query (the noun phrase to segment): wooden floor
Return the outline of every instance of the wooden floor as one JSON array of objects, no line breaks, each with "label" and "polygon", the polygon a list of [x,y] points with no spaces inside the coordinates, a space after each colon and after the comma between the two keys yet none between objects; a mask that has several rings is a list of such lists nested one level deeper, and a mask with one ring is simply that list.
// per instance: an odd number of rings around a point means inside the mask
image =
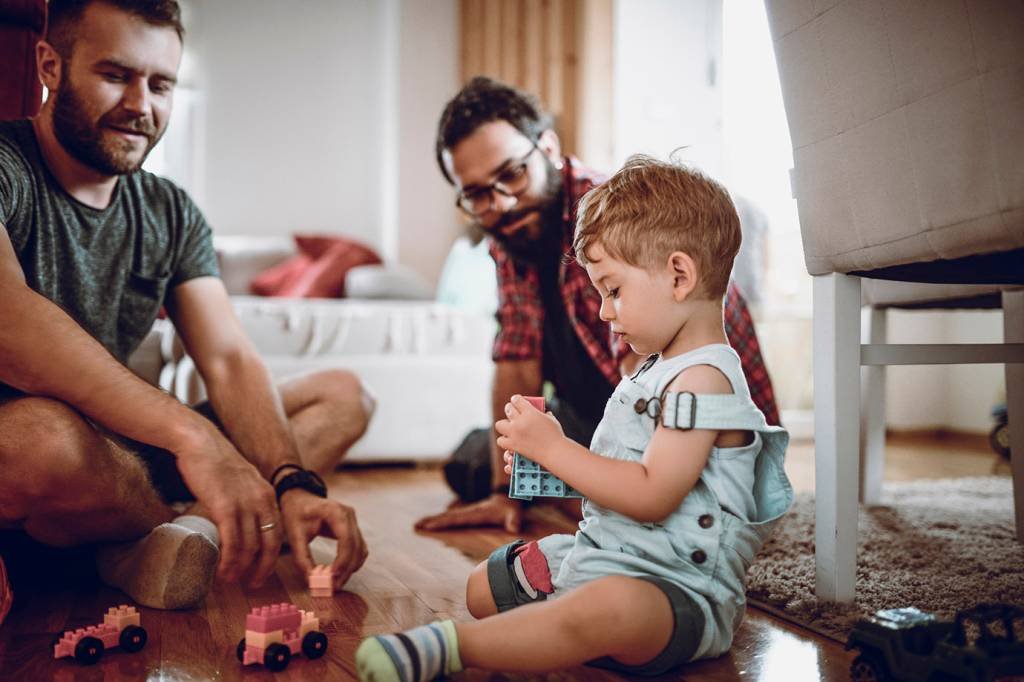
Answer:
[{"label": "wooden floor", "polygon": [[[464,581],[474,565],[511,536],[499,531],[468,530],[441,534],[417,534],[411,529],[414,519],[445,506],[451,498],[436,468],[354,467],[338,472],[330,482],[331,495],[356,507],[371,552],[367,564],[335,598],[311,598],[289,558],[280,559],[276,575],[260,590],[245,589],[238,585],[218,585],[198,611],[165,612],[143,609],[142,621],[150,636],[146,648],[133,656],[114,649],[95,666],[84,668],[68,660],[52,660],[51,638],[62,630],[97,623],[106,607],[126,601],[119,592],[98,586],[76,589],[58,588],[43,594],[20,594],[14,611],[0,630],[0,680],[107,680],[130,679],[192,680],[270,679],[273,675],[256,667],[243,668],[235,658],[235,646],[244,633],[244,615],[250,607],[288,600],[317,614],[330,641],[327,656],[314,662],[297,657],[279,678],[301,680],[345,680],[354,678],[353,657],[357,643],[366,635],[402,629],[441,617],[470,619],[464,603]],[[851,655],[837,644],[750,607],[730,653],[717,660],[699,662],[666,679],[747,680],[845,680]],[[887,480],[1008,473],[1008,469],[977,440],[940,440],[918,437],[890,440],[886,476]],[[813,488],[813,446],[796,442],[788,455],[787,468],[797,491]],[[617,680],[619,676],[588,668],[578,668],[546,679]],[[558,515],[537,514],[530,527],[530,537],[558,530]],[[458,680],[530,679],[472,671],[459,676]],[[330,543],[319,539],[313,546],[320,562],[328,562]]]}]

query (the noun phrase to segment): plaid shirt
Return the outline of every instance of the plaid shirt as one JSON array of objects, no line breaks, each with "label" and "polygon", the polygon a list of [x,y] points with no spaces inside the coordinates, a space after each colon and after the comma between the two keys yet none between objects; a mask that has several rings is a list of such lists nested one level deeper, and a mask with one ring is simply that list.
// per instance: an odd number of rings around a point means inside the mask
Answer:
[{"label": "plaid shirt", "polygon": [[[536,265],[513,257],[497,240],[492,239],[489,248],[497,268],[499,304],[497,314],[499,329],[495,339],[492,356],[495,361],[541,359],[544,311],[540,293],[540,276]],[[583,268],[569,254],[559,265],[559,281],[567,316],[587,353],[613,388],[621,380],[620,361],[631,349],[611,332],[610,326],[599,318],[601,298]],[[731,282],[724,301],[724,323],[728,340],[739,356],[753,400],[764,413],[769,424],[780,423],[772,385],[762,358],[753,322],[745,302],[737,288]],[[563,252],[570,254],[575,229],[577,203],[583,195],[607,178],[582,166],[576,159],[569,157],[564,162]]]}]

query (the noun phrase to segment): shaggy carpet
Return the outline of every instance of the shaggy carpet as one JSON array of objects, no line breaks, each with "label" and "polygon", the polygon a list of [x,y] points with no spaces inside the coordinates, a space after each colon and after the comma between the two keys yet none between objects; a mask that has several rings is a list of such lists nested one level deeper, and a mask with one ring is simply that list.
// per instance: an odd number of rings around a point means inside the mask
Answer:
[{"label": "shaggy carpet", "polygon": [[1011,479],[995,476],[885,484],[882,506],[862,507],[859,516],[856,591],[856,602],[845,605],[817,601],[814,595],[814,497],[809,494],[798,495],[790,512],[779,523],[748,573],[748,597],[752,604],[844,644],[852,625],[861,617],[885,608],[913,606],[948,620],[958,610],[984,602],[1024,603],[1024,546],[1015,540]]}]

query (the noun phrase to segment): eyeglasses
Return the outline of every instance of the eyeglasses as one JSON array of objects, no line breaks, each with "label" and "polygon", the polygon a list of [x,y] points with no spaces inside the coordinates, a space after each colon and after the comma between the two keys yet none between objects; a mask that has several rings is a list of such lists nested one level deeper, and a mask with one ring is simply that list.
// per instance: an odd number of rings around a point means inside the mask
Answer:
[{"label": "eyeglasses", "polygon": [[471,216],[478,217],[494,209],[494,194],[498,193],[504,196],[517,198],[529,187],[528,159],[538,148],[535,142],[529,152],[506,168],[499,174],[495,181],[487,185],[469,190],[460,191],[456,198],[456,206]]}]

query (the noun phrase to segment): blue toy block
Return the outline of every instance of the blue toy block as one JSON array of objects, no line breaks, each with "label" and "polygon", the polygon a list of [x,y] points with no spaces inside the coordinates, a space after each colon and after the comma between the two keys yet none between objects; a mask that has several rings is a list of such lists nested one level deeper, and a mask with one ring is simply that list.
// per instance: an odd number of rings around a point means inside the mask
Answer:
[{"label": "blue toy block", "polygon": [[581,494],[556,476],[529,459],[518,453],[514,453],[509,493],[509,498],[524,500],[531,500],[536,497],[583,498]]}]

